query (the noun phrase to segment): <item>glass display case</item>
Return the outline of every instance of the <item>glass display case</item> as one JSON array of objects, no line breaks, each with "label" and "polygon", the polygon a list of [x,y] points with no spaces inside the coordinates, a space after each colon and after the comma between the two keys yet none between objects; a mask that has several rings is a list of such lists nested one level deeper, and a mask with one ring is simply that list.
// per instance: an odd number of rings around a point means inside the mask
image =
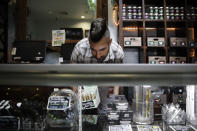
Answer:
[{"label": "glass display case", "polygon": [[[197,131],[197,65],[183,64],[185,65],[171,65],[167,64],[163,65],[133,64],[67,64],[61,65],[15,64],[2,64],[0,67],[0,125],[0,130],[17,131],[52,131],[56,130],[69,131],[121,131]],[[119,87],[119,94],[114,96],[113,92],[115,87]],[[78,90],[73,90],[75,86]]]}]

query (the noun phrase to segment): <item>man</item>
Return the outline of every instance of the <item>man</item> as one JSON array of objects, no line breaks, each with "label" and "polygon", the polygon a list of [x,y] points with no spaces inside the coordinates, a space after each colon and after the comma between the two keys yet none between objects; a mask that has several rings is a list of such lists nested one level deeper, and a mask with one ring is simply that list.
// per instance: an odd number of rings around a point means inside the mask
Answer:
[{"label": "man", "polygon": [[78,42],[75,47],[72,53],[71,58],[71,63],[122,63],[124,55],[123,51],[120,45],[112,40],[110,37],[110,33],[108,28],[106,24],[104,19],[100,18],[96,18],[91,24],[91,26],[89,36],[88,38],[85,38]]},{"label": "man", "polygon": [[[104,19],[100,18],[96,18],[91,24],[89,35],[89,37],[83,39],[77,43],[72,53],[71,58],[71,63],[116,63],[122,63],[124,55],[122,48],[119,44],[113,41],[112,40],[110,37],[110,33],[108,28]],[[119,92],[119,87],[114,87],[114,93],[116,96]],[[108,88],[104,88],[101,90],[105,90]],[[75,91],[78,89],[74,88]]]}]

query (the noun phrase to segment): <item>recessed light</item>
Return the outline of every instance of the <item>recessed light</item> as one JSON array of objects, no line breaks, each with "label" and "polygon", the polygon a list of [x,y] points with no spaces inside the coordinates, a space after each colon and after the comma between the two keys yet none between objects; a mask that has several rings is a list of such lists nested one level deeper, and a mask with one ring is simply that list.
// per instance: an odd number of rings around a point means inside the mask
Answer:
[{"label": "recessed light", "polygon": [[84,19],[85,17],[86,16],[81,16],[81,19]]}]

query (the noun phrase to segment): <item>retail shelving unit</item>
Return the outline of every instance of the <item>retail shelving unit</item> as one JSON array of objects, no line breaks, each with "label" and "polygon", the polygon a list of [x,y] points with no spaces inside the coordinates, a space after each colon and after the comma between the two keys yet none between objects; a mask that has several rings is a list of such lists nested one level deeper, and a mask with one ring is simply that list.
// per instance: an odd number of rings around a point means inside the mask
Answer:
[{"label": "retail shelving unit", "polygon": [[[186,57],[185,63],[192,63],[192,61],[196,56],[195,52],[196,50],[196,44],[193,46],[191,46],[191,42],[195,42],[196,38],[197,8],[196,10],[197,5],[197,1],[187,0],[172,0],[174,1],[166,0],[159,1],[147,0],[135,0],[131,1],[127,0],[119,0],[119,18],[120,22],[119,27],[119,42],[122,47],[127,48],[138,48],[139,56],[139,63],[148,63],[148,56],[162,56],[166,58],[166,63],[173,63],[169,59],[170,56],[182,57]],[[141,37],[142,45],[137,47],[133,46],[128,47],[124,47],[124,37]],[[148,37],[164,37],[164,46],[148,46],[147,41]],[[185,37],[187,45],[182,46],[171,46],[170,37]]]}]

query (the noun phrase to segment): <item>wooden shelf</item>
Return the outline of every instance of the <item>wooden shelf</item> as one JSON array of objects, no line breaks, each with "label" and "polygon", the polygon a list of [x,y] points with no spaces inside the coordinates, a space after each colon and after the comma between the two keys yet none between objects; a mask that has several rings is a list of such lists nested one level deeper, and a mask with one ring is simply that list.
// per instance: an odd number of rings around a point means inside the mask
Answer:
[{"label": "wooden shelf", "polygon": [[143,22],[143,20],[141,19],[124,19],[123,22]]},{"label": "wooden shelf", "polygon": [[145,19],[146,22],[164,22],[164,20],[155,20],[149,19]]},{"label": "wooden shelf", "polygon": [[187,20],[167,20],[167,22],[176,22],[174,23],[183,22],[187,22]]},{"label": "wooden shelf", "polygon": [[147,48],[165,48],[165,46],[163,47],[158,47],[154,46],[156,47],[152,46],[147,46]]},{"label": "wooden shelf", "polygon": [[169,46],[169,48],[189,48],[187,47],[175,46]]},{"label": "wooden shelf", "polygon": [[[185,16],[187,12],[187,8],[189,11],[188,4],[188,0],[176,0],[176,2],[169,1],[163,0],[156,3],[155,2],[154,0],[147,1],[145,0],[140,0],[137,5],[135,1],[123,0],[119,0],[119,16],[120,20],[119,29],[119,39],[120,45],[124,48],[140,48],[138,47],[124,47],[124,43],[123,38],[124,40],[124,35],[128,37],[129,35],[131,36],[142,37],[142,44],[141,49],[143,49],[143,52],[138,52],[140,53],[144,53],[139,56],[143,57],[139,59],[144,59],[143,63],[147,63],[147,49],[155,48],[155,49],[159,51],[163,48],[165,53],[167,63],[169,62],[168,57],[169,51],[170,49],[175,50],[177,50],[177,53],[181,53],[185,55],[185,53],[178,51],[188,49],[185,57],[187,57],[187,60],[190,52],[189,51],[190,48],[194,48],[197,49],[197,47],[172,47],[170,46],[168,38],[173,36],[174,37],[178,37],[180,36],[187,37],[188,41],[190,39],[192,34],[192,39],[195,39],[197,36],[197,25],[196,27],[197,20],[186,20],[188,19],[180,20],[167,20],[165,8],[169,6],[175,6],[173,7],[181,6],[185,8]],[[122,19],[122,10],[123,4],[133,5],[140,6],[142,7],[142,19]],[[164,10],[163,11],[163,20],[147,19],[146,20],[144,16],[147,11],[149,11],[146,9],[150,6],[158,6],[156,7],[162,6]],[[152,47],[146,46],[147,41],[147,37],[160,37],[160,36],[164,37],[165,43],[165,47]],[[124,28],[127,27],[127,26],[137,28],[136,30],[133,30],[129,32],[124,32]],[[188,28],[192,28],[190,27],[194,28],[194,32],[189,32]],[[197,7],[197,2],[196,5],[191,5]],[[181,31],[177,30],[181,28]],[[168,28],[173,28],[171,29],[173,30],[169,29]],[[150,31],[146,31],[149,30],[150,28]]]}]

